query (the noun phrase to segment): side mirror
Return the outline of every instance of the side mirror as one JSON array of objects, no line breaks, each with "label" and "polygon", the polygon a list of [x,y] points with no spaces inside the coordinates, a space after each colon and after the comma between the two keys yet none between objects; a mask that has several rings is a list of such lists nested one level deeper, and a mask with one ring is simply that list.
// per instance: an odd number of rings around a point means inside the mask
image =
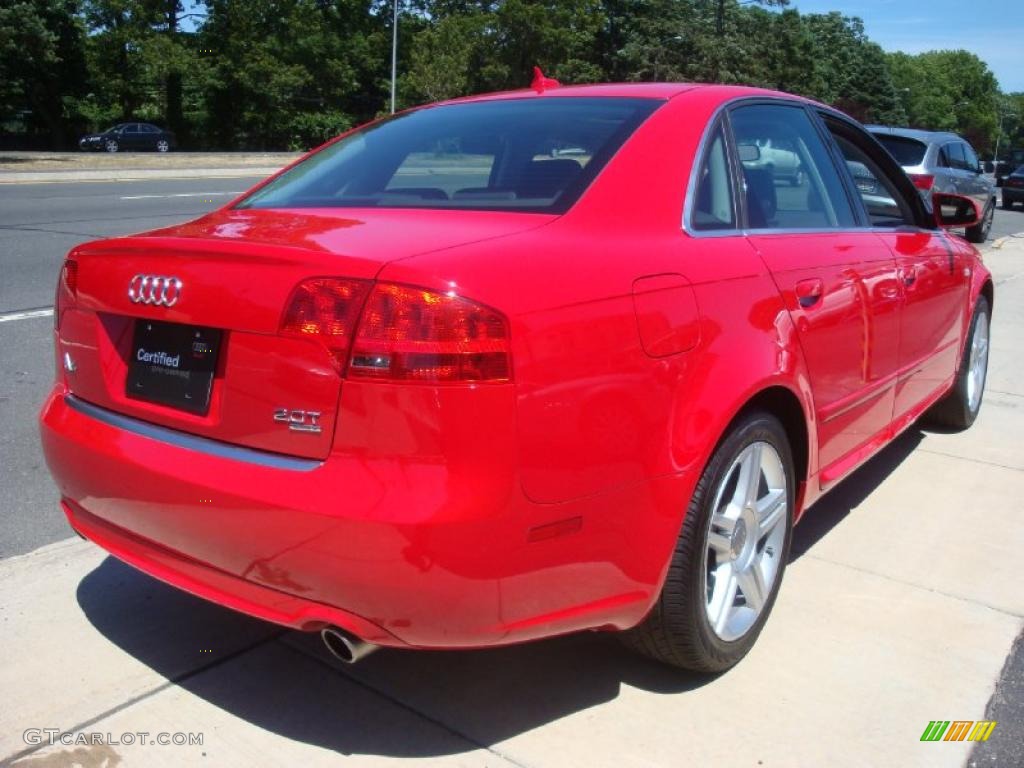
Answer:
[{"label": "side mirror", "polygon": [[973,198],[947,193],[935,192],[932,198],[932,205],[936,223],[943,228],[954,228],[975,226],[981,219],[982,214],[977,202]]},{"label": "side mirror", "polygon": [[738,147],[738,152],[740,160],[745,163],[750,162],[755,162],[759,161],[761,156],[760,149],[757,144],[740,144]]}]

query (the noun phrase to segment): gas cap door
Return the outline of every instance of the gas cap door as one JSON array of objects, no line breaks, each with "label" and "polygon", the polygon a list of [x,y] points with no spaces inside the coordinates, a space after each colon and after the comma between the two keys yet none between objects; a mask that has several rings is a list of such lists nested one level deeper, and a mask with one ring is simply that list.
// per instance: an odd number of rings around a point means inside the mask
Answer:
[{"label": "gas cap door", "polygon": [[695,294],[689,281],[682,274],[671,273],[640,277],[633,282],[632,295],[641,344],[646,354],[652,357],[660,358],[688,351],[698,344],[700,337],[700,314]]}]

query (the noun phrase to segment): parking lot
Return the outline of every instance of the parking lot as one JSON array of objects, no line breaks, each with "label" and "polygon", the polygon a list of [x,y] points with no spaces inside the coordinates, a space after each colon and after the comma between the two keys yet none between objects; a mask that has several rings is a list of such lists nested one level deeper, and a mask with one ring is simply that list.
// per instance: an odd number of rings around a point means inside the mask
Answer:
[{"label": "parking lot", "polygon": [[[499,650],[454,653],[381,651],[355,667],[339,665],[311,637],[270,626],[177,592],[125,566],[88,543],[70,537],[38,446],[35,417],[52,376],[50,305],[55,277],[67,249],[87,239],[173,224],[221,204],[256,181],[255,177],[38,184],[0,184],[0,645],[7,655],[0,671],[0,765],[330,764],[376,765],[412,758],[423,764],[549,766],[587,765],[896,766],[1024,765],[1024,650],[1019,649],[1024,613],[1020,550],[1024,545],[1024,358],[1024,237],[1024,212],[998,210],[985,259],[997,282],[986,402],[976,425],[966,434],[943,434],[914,427],[815,507],[796,530],[791,564],[776,609],[752,654],[728,674],[707,678],[679,673],[630,655],[609,636],[589,634]],[[989,742],[920,742],[925,726],[933,720],[999,720]],[[38,729],[106,735],[105,743],[35,744]],[[202,734],[202,744],[151,744],[158,733]]]}]

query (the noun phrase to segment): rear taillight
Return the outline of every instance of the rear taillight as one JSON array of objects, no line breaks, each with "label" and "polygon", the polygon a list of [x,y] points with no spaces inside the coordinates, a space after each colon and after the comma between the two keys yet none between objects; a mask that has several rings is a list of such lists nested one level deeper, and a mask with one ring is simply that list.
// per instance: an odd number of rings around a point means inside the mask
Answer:
[{"label": "rear taillight", "polygon": [[376,284],[366,302],[350,358],[348,373],[351,378],[430,383],[484,382],[504,382],[512,379],[508,321],[497,311],[458,296],[454,292],[442,293],[397,284]]},{"label": "rear taillight", "polygon": [[290,298],[280,326],[280,331],[282,335],[314,340],[320,343],[327,349],[339,373],[344,373],[344,369],[360,312],[371,284],[362,280],[326,278],[314,278],[303,281],[296,287]]},{"label": "rear taillight", "polygon": [[921,190],[925,191],[929,191],[932,189],[934,182],[934,175],[928,174],[908,174],[916,187]]},{"label": "rear taillight", "polygon": [[55,292],[54,309],[54,328],[59,329],[62,312],[76,301],[77,297],[78,269],[78,263],[71,259],[66,259],[62,267]]}]

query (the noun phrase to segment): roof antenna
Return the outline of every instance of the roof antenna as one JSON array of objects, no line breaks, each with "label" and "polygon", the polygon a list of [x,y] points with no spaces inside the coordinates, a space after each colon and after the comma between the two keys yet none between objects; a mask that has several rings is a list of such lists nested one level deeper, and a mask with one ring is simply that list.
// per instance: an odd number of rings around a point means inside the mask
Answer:
[{"label": "roof antenna", "polygon": [[538,94],[543,93],[548,88],[555,88],[560,86],[560,82],[557,79],[547,78],[538,66],[533,66],[533,78],[531,86]]}]

